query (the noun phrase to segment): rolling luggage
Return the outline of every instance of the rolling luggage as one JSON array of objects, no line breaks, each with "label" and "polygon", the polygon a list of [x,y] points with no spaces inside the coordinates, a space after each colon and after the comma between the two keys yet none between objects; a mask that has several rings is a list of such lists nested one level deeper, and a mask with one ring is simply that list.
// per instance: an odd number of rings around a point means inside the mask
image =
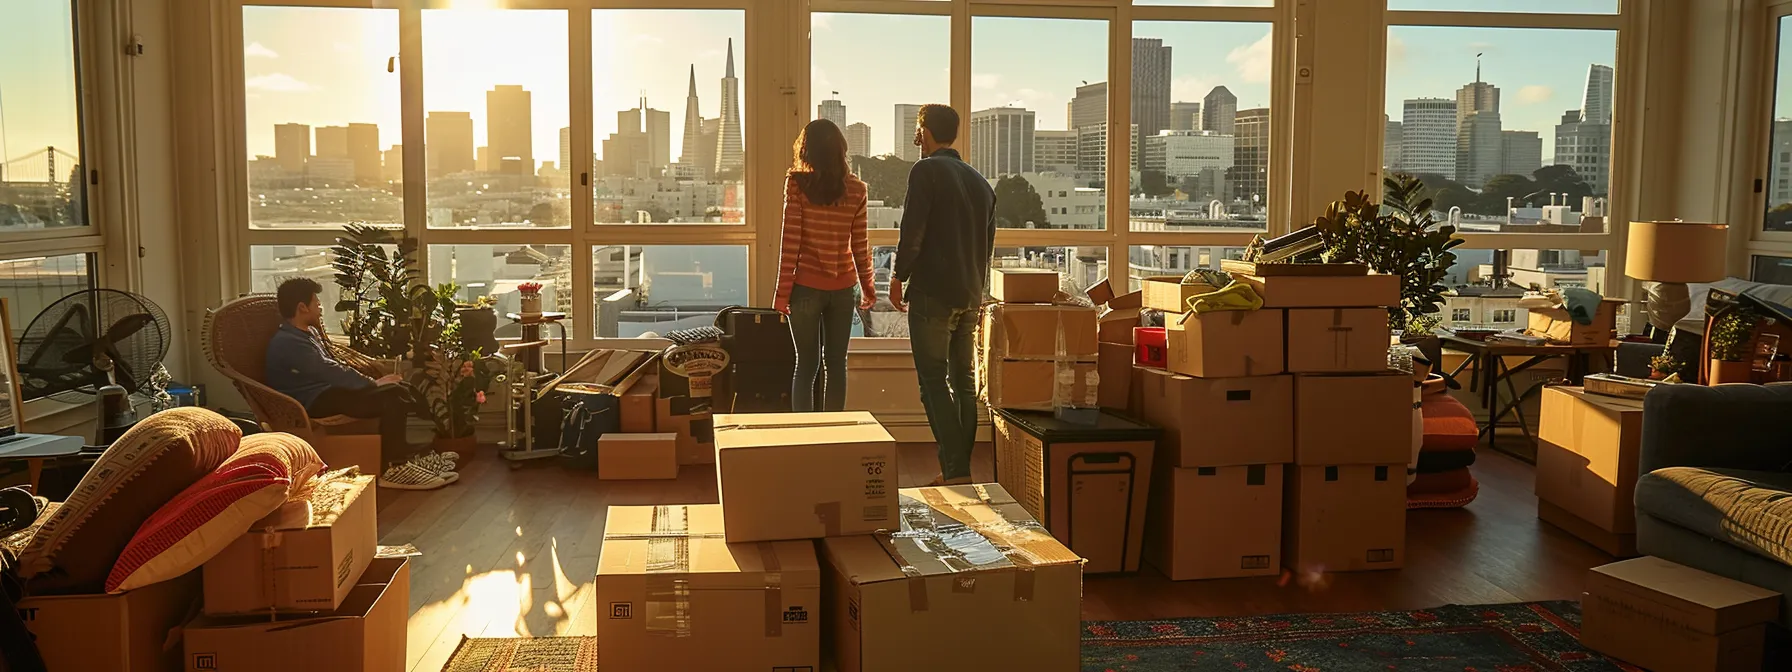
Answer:
[{"label": "rolling luggage", "polygon": [[722,330],[721,345],[729,354],[729,365],[716,384],[716,404],[718,412],[754,413],[791,411],[790,388],[795,366],[795,353],[788,317],[774,310],[731,306],[718,313],[716,326]]}]

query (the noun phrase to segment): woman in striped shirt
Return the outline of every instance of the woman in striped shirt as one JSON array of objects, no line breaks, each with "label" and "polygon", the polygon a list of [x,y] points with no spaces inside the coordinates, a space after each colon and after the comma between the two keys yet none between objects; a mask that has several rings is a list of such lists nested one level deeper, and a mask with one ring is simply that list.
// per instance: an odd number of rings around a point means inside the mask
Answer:
[{"label": "woman in striped shirt", "polygon": [[[774,307],[789,316],[796,352],[796,366],[792,394],[792,409],[799,412],[844,410],[846,389],[846,355],[855,307],[868,310],[877,300],[867,236],[867,189],[865,183],[849,172],[846,141],[839,127],[829,120],[810,121],[793,145],[794,163],[787,176],[779,279]],[[818,405],[815,394],[817,373],[826,370],[822,401]]]}]

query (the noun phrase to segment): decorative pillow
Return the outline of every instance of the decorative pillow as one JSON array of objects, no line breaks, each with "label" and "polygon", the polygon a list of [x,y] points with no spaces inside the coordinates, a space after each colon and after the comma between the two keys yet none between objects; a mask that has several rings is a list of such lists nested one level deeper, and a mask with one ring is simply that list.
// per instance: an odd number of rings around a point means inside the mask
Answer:
[{"label": "decorative pillow", "polygon": [[235,452],[242,437],[236,425],[216,412],[194,407],[183,407],[160,412],[138,422],[102,454],[57,512],[46,521],[20,556],[20,571],[34,594],[100,593],[114,564],[137,530],[159,507],[218,467]]},{"label": "decorative pillow", "polygon": [[163,505],[142,525],[118,559],[106,581],[106,592],[118,593],[178,577],[198,567],[245,533],[251,524],[278,509],[298,489],[323,468],[322,462],[310,445],[298,437],[284,433],[264,433],[244,437],[237,452],[214,471]]}]

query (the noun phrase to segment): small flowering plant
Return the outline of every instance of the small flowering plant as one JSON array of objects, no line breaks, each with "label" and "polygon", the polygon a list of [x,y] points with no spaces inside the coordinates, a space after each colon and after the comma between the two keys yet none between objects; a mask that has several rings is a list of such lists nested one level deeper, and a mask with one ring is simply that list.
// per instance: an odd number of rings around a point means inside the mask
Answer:
[{"label": "small flowering plant", "polygon": [[544,284],[536,282],[525,282],[518,285],[518,291],[524,297],[539,297]]},{"label": "small flowering plant", "polygon": [[445,308],[426,317],[432,331],[439,329],[434,338],[424,339],[427,348],[419,352],[408,380],[416,412],[433,423],[438,438],[460,438],[473,435],[478,419],[479,406],[485,401],[485,392],[491,385],[501,364],[486,357],[478,350],[466,348],[461,335],[461,323],[451,298],[459,288],[449,283],[435,289]]}]

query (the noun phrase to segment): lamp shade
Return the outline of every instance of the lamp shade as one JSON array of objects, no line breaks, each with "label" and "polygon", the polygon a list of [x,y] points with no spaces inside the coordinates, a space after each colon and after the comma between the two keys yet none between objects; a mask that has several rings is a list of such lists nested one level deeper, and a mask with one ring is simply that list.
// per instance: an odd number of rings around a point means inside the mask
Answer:
[{"label": "lamp shade", "polygon": [[1630,224],[1626,252],[1626,275],[1637,280],[1673,283],[1697,283],[1718,281],[1725,277],[1727,250],[1727,225],[1719,224],[1672,221],[1637,221]]}]

